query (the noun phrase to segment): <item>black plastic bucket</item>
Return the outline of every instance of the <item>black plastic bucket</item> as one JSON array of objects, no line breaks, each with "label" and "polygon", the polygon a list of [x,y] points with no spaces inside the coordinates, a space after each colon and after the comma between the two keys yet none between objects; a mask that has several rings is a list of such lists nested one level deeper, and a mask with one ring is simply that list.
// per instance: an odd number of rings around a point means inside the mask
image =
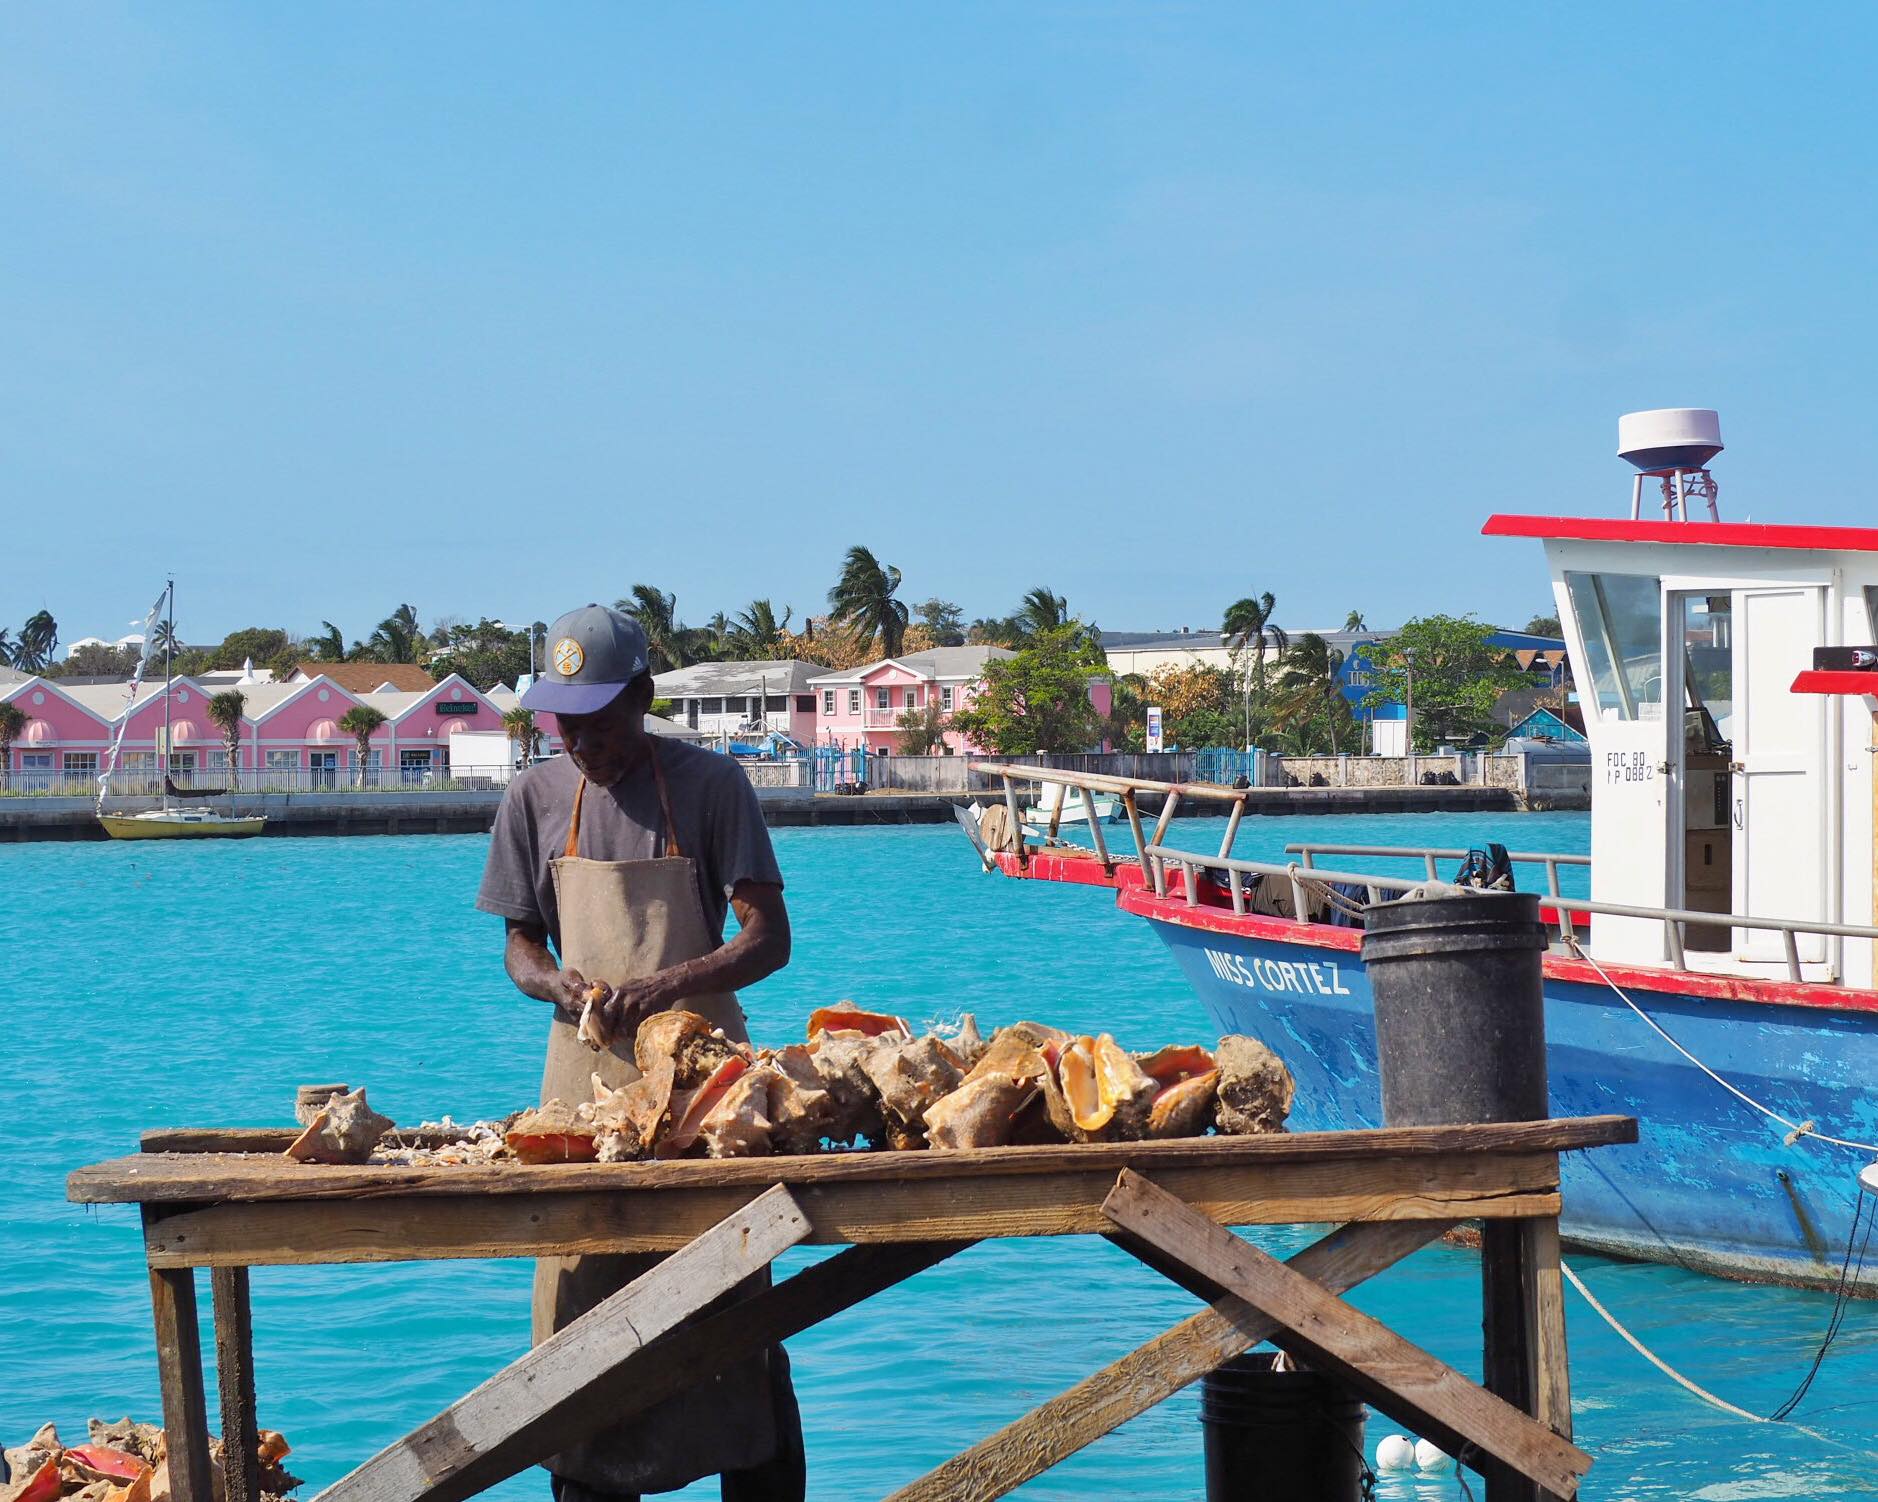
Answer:
[{"label": "black plastic bucket", "polygon": [[1365,1406],[1335,1382],[1309,1370],[1273,1371],[1276,1353],[1252,1351],[1225,1364],[1203,1378],[1200,1403],[1204,1442],[1207,1502],[1288,1502],[1308,1498],[1315,1502],[1357,1502],[1366,1471],[1364,1444]]},{"label": "black plastic bucket", "polygon": [[1469,892],[1372,906],[1367,913],[1361,954],[1372,990],[1384,1124],[1401,1126],[1534,1120],[1548,1116],[1541,958],[1548,942],[1534,893]]}]

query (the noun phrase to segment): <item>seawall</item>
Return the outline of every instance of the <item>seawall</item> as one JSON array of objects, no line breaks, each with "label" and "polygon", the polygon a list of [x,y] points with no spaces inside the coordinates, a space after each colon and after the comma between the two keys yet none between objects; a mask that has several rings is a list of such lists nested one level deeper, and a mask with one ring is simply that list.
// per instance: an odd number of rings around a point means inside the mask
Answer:
[{"label": "seawall", "polygon": [[[485,833],[491,826],[502,795],[499,790],[470,791],[377,791],[238,795],[215,801],[218,809],[265,816],[267,836],[323,836]],[[1510,789],[1477,786],[1431,787],[1273,788],[1250,790],[1247,814],[1307,814],[1514,811],[1519,805]],[[797,789],[758,789],[766,822],[774,827],[879,825],[948,822],[954,803],[998,801],[1001,795],[985,793],[872,793],[856,796],[812,793]],[[0,798],[0,842],[105,839],[89,798],[18,796]],[[155,800],[113,799],[112,812],[132,813],[155,805]],[[1157,811],[1157,799],[1142,797],[1143,812]]]}]

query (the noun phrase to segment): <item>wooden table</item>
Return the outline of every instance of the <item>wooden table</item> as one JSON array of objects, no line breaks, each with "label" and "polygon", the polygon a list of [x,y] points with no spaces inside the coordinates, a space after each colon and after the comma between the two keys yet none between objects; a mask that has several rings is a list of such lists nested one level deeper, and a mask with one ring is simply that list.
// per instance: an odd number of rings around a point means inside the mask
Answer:
[{"label": "wooden table", "polygon": [[[1570,1445],[1569,1381],[1558,1265],[1559,1152],[1636,1140],[1634,1120],[1608,1116],[1525,1123],[1103,1144],[596,1165],[435,1167],[302,1165],[279,1155],[291,1133],[268,1130],[152,1132],[141,1154],[79,1169],[67,1181],[72,1201],[141,1205],[175,1502],[210,1502],[207,1416],[195,1298],[195,1268],[211,1269],[223,1429],[249,1464],[229,1466],[226,1502],[257,1502],[249,1267],[660,1250],[673,1256],[326,1490],[319,1502],[455,1502],[547,1458],[610,1419],[808,1327],[984,1238],[1099,1233],[1198,1295],[1208,1307],[892,1496],[896,1499],[996,1498],[1264,1339],[1343,1382],[1385,1413],[1480,1467],[1497,1499],[1572,1496],[1589,1459]],[[1466,1220],[1482,1223],[1484,1388],[1343,1303],[1340,1294]],[[683,1322],[791,1246],[820,1243],[849,1247],[724,1313]],[[1281,1264],[1223,1226],[1331,1222],[1337,1229]]]}]

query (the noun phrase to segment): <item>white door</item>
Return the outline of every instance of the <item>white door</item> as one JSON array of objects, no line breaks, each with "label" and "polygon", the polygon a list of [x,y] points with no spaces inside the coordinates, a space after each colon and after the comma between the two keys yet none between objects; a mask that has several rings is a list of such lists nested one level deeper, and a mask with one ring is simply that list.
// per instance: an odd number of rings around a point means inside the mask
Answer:
[{"label": "white door", "polygon": [[[1795,675],[1811,665],[1811,650],[1823,640],[1824,590],[1814,585],[1741,590],[1734,593],[1736,710],[1733,727],[1734,910],[1747,916],[1826,919],[1826,845],[1824,780],[1825,698],[1790,692]],[[1785,956],[1783,937],[1776,931],[1736,929],[1735,954],[1741,959],[1778,960]],[[1803,934],[1798,940],[1801,960],[1817,962],[1826,959],[1824,936]]]}]

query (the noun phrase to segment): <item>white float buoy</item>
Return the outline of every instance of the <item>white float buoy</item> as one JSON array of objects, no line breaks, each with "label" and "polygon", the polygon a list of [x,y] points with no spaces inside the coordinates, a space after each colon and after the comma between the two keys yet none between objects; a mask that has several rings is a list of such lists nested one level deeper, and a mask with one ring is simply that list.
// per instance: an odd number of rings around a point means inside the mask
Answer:
[{"label": "white float buoy", "polygon": [[1408,1436],[1397,1434],[1388,1435],[1378,1443],[1375,1454],[1376,1467],[1378,1471],[1386,1472],[1405,1471],[1413,1468],[1416,1457],[1416,1445]]},{"label": "white float buoy", "polygon": [[1453,1466],[1453,1458],[1429,1440],[1423,1439],[1417,1441],[1414,1447],[1414,1458],[1417,1468],[1423,1473],[1438,1474],[1447,1472]]}]

